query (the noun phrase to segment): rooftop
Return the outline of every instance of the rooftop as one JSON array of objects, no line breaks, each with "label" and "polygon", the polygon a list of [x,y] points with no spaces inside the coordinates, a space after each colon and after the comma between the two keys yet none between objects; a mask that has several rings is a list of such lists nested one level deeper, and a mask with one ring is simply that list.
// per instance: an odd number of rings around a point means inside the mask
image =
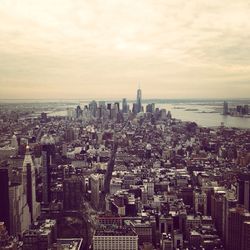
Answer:
[{"label": "rooftop", "polygon": [[82,245],[83,239],[81,238],[70,238],[68,239],[57,239],[57,241],[56,245],[60,247],[60,249],[65,250],[80,250]]},{"label": "rooftop", "polygon": [[129,227],[122,227],[111,225],[107,225],[109,226],[103,226],[98,228],[95,233],[94,236],[94,237],[97,236],[136,236],[137,234]]}]

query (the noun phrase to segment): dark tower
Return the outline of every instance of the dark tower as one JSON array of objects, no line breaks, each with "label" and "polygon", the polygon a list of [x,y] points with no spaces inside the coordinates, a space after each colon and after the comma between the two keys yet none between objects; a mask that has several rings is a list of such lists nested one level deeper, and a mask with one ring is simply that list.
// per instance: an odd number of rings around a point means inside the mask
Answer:
[{"label": "dark tower", "polygon": [[52,136],[46,134],[41,138],[42,152],[42,156],[43,176],[43,199],[42,199],[44,203],[49,203],[51,200],[51,193],[50,189],[51,185],[51,165],[52,165],[55,154],[55,142]]},{"label": "dark tower", "polygon": [[76,109],[76,118],[80,118],[82,115],[82,111],[80,106],[78,105]]},{"label": "dark tower", "polygon": [[240,175],[239,173],[238,184],[237,192],[238,194],[238,203],[244,206],[244,208],[250,211],[250,173],[241,173]]},{"label": "dark tower", "polygon": [[122,111],[123,113],[127,113],[128,111],[128,106],[126,98],[123,98],[122,101]]},{"label": "dark tower", "polygon": [[142,101],[141,103],[142,93],[140,87],[137,91],[137,103],[136,101],[137,107],[137,113],[141,112],[142,110]]},{"label": "dark tower", "polygon": [[0,199],[0,221],[3,221],[6,226],[7,230],[10,231],[10,218],[9,199],[9,183],[8,168],[4,166],[2,168],[0,165],[0,188],[1,192]]}]

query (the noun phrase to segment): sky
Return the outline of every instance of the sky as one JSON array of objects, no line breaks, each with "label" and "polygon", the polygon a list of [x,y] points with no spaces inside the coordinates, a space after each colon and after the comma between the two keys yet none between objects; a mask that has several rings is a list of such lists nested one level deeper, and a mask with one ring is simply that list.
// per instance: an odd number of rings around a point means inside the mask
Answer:
[{"label": "sky", "polygon": [[0,99],[71,99],[78,98],[82,99],[129,98],[135,98],[137,89],[140,84],[143,98],[250,98],[250,0],[244,0],[135,0],[0,0]]}]

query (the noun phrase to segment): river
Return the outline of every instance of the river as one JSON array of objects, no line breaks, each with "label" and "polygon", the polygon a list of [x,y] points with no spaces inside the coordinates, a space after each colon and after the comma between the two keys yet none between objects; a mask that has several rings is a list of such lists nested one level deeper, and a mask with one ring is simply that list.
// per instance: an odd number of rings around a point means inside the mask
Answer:
[{"label": "river", "polygon": [[[179,119],[183,121],[187,121],[196,122],[199,126],[208,127],[212,127],[221,126],[223,122],[223,124],[227,127],[245,128],[250,129],[250,118],[244,117],[235,117],[227,115],[227,116],[221,114],[222,110],[222,103],[220,102],[208,101],[200,102],[181,102],[173,101],[175,102],[165,101],[167,102],[161,101],[159,102],[155,101],[155,107],[161,109],[163,108],[171,112],[173,118]],[[49,113],[49,116],[67,116],[66,108],[66,104],[63,107],[64,110],[59,110]],[[89,103],[84,101],[80,103],[82,108]],[[77,106],[72,104],[67,107],[72,108]],[[132,102],[128,102],[131,110],[132,107]],[[144,111],[147,104],[144,104]]]}]

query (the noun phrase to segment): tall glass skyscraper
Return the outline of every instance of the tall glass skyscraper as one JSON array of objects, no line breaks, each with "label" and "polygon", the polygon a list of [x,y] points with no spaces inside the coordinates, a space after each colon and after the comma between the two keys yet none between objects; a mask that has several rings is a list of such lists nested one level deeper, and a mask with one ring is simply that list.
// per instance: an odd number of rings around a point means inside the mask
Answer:
[{"label": "tall glass skyscraper", "polygon": [[141,112],[142,108],[141,97],[142,97],[142,93],[140,87],[137,91],[137,99],[136,103],[137,107],[137,113]]},{"label": "tall glass skyscraper", "polygon": [[127,113],[128,111],[128,106],[126,98],[123,98],[122,101],[122,111],[123,113]]}]

